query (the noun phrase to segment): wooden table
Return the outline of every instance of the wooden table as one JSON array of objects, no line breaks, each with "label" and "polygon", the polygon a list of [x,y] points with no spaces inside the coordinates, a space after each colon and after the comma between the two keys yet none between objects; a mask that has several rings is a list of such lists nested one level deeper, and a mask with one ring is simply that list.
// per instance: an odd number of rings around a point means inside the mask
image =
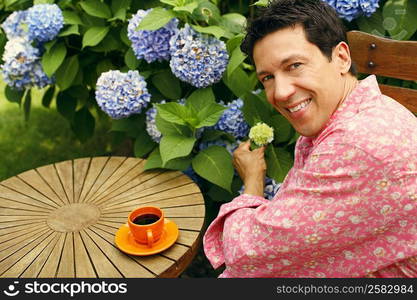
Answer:
[{"label": "wooden table", "polygon": [[[175,277],[181,274],[191,261],[196,253],[200,244],[205,215],[204,199],[197,185],[181,172],[157,170],[153,171],[143,171],[145,160],[125,157],[96,157],[66,161],[37,168],[0,182],[0,277],[67,277],[71,278],[104,277],[110,278],[127,277]],[[174,221],[180,229],[179,238],[173,246],[159,254],[148,256],[134,256],[123,253],[115,245],[114,236],[119,227],[126,222],[128,213],[133,209],[144,204],[159,206],[165,211],[166,217]]]}]

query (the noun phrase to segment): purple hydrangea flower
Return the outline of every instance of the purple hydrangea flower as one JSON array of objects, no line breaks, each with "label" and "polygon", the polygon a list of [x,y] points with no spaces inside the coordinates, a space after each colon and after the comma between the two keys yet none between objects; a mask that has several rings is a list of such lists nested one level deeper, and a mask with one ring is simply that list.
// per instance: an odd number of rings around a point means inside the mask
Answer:
[{"label": "purple hydrangea flower", "polygon": [[170,66],[173,74],[181,80],[186,82],[198,88],[204,88],[218,82],[221,78],[227,66],[229,57],[227,52],[225,43],[213,37],[201,34],[192,29],[187,23],[185,27],[181,29],[171,38],[170,43],[171,55]]},{"label": "purple hydrangea flower", "polygon": [[39,51],[37,48],[32,47],[27,38],[21,37],[16,37],[8,41],[5,46],[5,50],[3,54],[3,58],[4,64],[0,66],[4,81],[10,86],[18,90],[29,89],[33,87],[43,88],[45,86],[53,83],[53,79],[49,78],[43,71],[40,60]]},{"label": "purple hydrangea flower", "polygon": [[247,136],[250,128],[244,118],[242,110],[243,105],[243,101],[239,98],[227,104],[228,108],[224,111],[222,115],[214,127],[214,129],[226,132],[230,134],[236,138],[236,139],[240,139]]},{"label": "purple hydrangea flower", "polygon": [[[281,185],[281,183],[277,183],[275,180],[268,177],[265,177],[264,192],[264,197],[265,199],[272,200],[278,191]],[[238,191],[240,195],[241,194],[242,194],[244,190],[244,185],[242,185],[241,189]]]},{"label": "purple hydrangea flower", "polygon": [[24,24],[26,23],[27,11],[15,11],[7,17],[3,23],[1,25],[6,35],[7,39],[11,40],[12,38],[19,37],[27,37],[28,35],[27,28],[25,28]]},{"label": "purple hydrangea flower", "polygon": [[26,21],[28,25],[29,37],[31,40],[35,40],[41,42],[46,42],[51,40],[55,38],[64,25],[64,20],[62,12],[60,8],[55,4],[39,4],[35,5],[27,10],[27,16]]},{"label": "purple hydrangea flower", "polygon": [[95,94],[97,102],[101,109],[114,119],[119,119],[127,117],[133,114],[138,114],[149,104],[151,96],[148,92],[147,88],[147,84],[143,77],[136,71],[128,71],[127,73],[123,73],[117,70],[112,70],[101,74],[97,81]]},{"label": "purple hydrangea flower", "polygon": [[132,43],[132,48],[135,54],[138,59],[144,59],[149,63],[157,60],[161,61],[170,59],[170,47],[169,43],[170,39],[177,31],[178,21],[177,19],[173,19],[165,25],[165,26],[153,31],[147,30],[136,30],[142,20],[152,9],[145,10],[138,10],[136,14],[129,20],[128,27],[128,32],[127,34],[129,39]]}]

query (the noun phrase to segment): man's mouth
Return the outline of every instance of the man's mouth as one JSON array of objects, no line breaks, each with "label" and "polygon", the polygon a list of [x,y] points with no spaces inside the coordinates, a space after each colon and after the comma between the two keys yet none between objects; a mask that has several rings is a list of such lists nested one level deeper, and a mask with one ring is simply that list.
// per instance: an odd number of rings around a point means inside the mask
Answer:
[{"label": "man's mouth", "polygon": [[309,105],[312,100],[311,98],[308,99],[302,102],[296,106],[295,107],[287,108],[288,111],[292,113],[296,112]]}]

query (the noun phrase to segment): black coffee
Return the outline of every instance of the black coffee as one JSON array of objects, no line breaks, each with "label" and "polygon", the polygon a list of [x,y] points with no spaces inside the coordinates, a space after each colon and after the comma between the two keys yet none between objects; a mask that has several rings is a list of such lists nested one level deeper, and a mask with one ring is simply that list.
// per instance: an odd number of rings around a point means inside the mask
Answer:
[{"label": "black coffee", "polygon": [[160,219],[161,218],[157,215],[153,214],[143,214],[138,216],[133,220],[133,224],[134,223],[138,225],[146,225],[154,223]]}]

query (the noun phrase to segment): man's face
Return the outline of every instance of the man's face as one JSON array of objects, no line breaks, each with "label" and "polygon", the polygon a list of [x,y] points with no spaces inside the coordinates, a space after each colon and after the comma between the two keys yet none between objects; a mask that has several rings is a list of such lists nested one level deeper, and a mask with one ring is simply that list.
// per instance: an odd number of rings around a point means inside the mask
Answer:
[{"label": "man's face", "polygon": [[268,101],[291,123],[297,132],[304,136],[316,136],[322,129],[345,96],[346,64],[340,56],[340,51],[345,51],[344,46],[340,50],[340,44],[334,48],[331,61],[321,53],[320,49],[306,39],[304,30],[301,25],[274,31],[255,43],[253,56],[258,77],[264,86]]}]

